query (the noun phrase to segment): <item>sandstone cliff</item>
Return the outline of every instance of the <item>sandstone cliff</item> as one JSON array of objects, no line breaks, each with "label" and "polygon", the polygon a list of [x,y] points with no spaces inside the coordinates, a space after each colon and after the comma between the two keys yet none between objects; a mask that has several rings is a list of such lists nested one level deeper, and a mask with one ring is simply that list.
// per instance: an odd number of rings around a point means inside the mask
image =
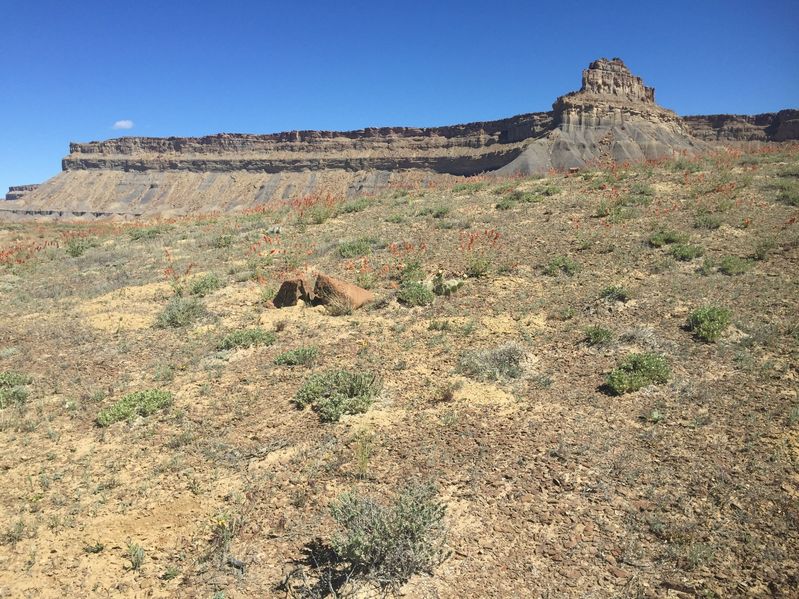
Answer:
[{"label": "sandstone cliff", "polygon": [[691,117],[685,120],[655,103],[655,88],[645,86],[641,78],[633,75],[620,59],[598,59],[583,71],[581,89],[558,98],[549,112],[530,113],[501,120],[431,128],[390,127],[343,132],[323,131],[296,131],[264,135],[222,134],[198,138],[156,138],[134,137],[70,144],[70,154],[62,161],[63,172],[35,189],[13,195],[3,208],[125,214],[178,214],[193,211],[236,210],[275,200],[323,192],[340,196],[375,192],[412,174],[417,180],[446,176],[466,176],[480,173],[527,174],[582,166],[600,161],[636,161],[704,151],[717,141],[791,139],[798,138],[797,111],[783,111],[776,115]]}]

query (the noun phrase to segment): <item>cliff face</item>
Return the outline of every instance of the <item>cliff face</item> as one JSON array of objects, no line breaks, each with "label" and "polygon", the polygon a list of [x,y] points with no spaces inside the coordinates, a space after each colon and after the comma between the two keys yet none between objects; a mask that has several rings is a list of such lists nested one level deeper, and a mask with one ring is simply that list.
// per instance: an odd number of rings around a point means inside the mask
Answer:
[{"label": "cliff face", "polygon": [[706,141],[717,142],[785,141],[799,139],[799,110],[788,109],[773,113],[766,113],[752,116],[746,115],[731,115],[727,114],[683,117],[695,136]]},{"label": "cliff face", "polygon": [[178,214],[192,211],[235,210],[274,200],[327,192],[340,196],[375,192],[412,174],[415,180],[453,175],[466,176],[480,173],[527,174],[583,166],[602,160],[637,161],[708,150],[709,142],[795,139],[799,137],[798,110],[748,117],[724,115],[682,118],[655,103],[655,91],[630,72],[621,59],[594,60],[583,72],[581,89],[558,98],[549,112],[530,113],[501,120],[431,128],[389,127],[344,132],[324,131],[295,131],[264,135],[222,134],[198,138],[163,138],[131,137],[70,145],[69,155],[62,161],[63,172],[36,189],[17,193],[5,207],[129,214]]}]

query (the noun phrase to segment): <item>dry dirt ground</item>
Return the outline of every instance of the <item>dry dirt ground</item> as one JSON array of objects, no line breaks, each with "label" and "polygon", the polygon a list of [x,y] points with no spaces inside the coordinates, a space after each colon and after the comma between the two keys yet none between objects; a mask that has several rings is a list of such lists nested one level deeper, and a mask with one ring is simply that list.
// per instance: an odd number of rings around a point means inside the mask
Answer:
[{"label": "dry dirt ground", "polygon": [[[210,215],[152,223],[6,223],[0,229],[0,371],[31,377],[0,407],[0,597],[284,597],[279,585],[312,541],[328,542],[338,531],[328,506],[350,489],[386,502],[413,482],[432,482],[446,508],[448,557],[431,571],[413,576],[400,592],[409,597],[795,597],[799,588],[799,297],[798,148],[780,147],[754,154],[722,153],[707,157],[517,180],[472,179],[456,187],[394,190],[359,202],[312,198],[239,215]],[[379,374],[383,389],[369,411],[329,424],[291,402],[309,374],[335,367]],[[319,305],[274,309],[269,302],[281,280],[298,272],[323,272],[373,288],[379,302],[337,317]],[[668,382],[618,396],[603,387],[607,373],[631,351],[664,355],[671,371]],[[397,278],[402,267],[417,260],[426,274],[465,279],[461,288],[425,307],[397,302]],[[96,424],[97,414],[131,391],[165,389],[175,396],[170,407],[103,427]],[[463,355],[511,342],[527,352],[519,373],[495,379],[463,370]],[[205,311],[185,326],[157,328],[157,319],[175,293],[211,272],[221,284],[197,299]],[[732,322],[716,342],[702,342],[684,328],[689,313],[706,304],[730,309]],[[703,249],[703,256],[682,262],[648,240],[660,228],[672,229]],[[220,351],[219,340],[233,330],[259,326],[276,334],[274,344]],[[275,356],[301,346],[318,348],[318,359],[311,367],[276,365]],[[594,325],[610,331],[606,344],[589,345],[585,331]],[[547,266],[558,256],[573,260],[573,272],[547,273]],[[626,301],[601,296],[609,286],[624,287]]]}]

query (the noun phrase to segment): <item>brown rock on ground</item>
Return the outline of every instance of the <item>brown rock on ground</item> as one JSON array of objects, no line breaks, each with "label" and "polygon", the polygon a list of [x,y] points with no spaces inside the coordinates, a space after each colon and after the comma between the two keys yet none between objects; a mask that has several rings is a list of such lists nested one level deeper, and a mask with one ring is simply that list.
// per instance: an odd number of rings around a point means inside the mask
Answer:
[{"label": "brown rock on ground", "polygon": [[279,308],[296,305],[299,299],[309,304],[314,298],[314,292],[310,288],[310,282],[302,278],[287,280],[282,283],[273,301],[274,307]]},{"label": "brown rock on ground", "polygon": [[342,280],[322,274],[318,274],[314,290],[315,295],[318,302],[326,305],[335,304],[340,304],[348,307],[354,310],[361,307],[366,304],[375,300],[375,295],[371,292],[352,284]]}]

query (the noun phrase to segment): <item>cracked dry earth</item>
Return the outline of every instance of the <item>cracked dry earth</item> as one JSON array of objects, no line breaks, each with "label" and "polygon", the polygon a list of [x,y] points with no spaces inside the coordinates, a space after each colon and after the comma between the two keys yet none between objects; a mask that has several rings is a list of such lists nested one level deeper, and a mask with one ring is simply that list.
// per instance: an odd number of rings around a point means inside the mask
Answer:
[{"label": "cracked dry earth", "polygon": [[[30,376],[24,398],[6,401],[0,412],[0,597],[284,597],[279,584],[310,542],[337,534],[328,505],[351,488],[385,502],[414,481],[432,482],[446,507],[448,557],[430,573],[415,574],[399,591],[407,597],[795,597],[799,586],[799,403],[798,214],[789,192],[799,172],[799,150],[778,146],[752,155],[729,152],[700,158],[527,179],[472,179],[456,187],[392,190],[334,215],[309,220],[287,205],[238,215],[211,215],[148,223],[9,223],[0,228],[0,370]],[[326,424],[291,400],[310,373],[340,367],[377,373],[383,389],[369,411]],[[274,309],[268,302],[281,280],[297,272],[323,272],[370,287],[380,299],[370,307],[336,317],[319,305]],[[616,397],[603,388],[605,377],[627,353],[644,351],[664,355],[672,372],[669,381]],[[463,287],[428,306],[410,307],[396,301],[397,272],[417,259],[427,276],[466,277]],[[205,273],[215,273],[221,285],[198,299],[205,312],[181,328],[154,326],[175,290]],[[525,348],[520,376],[496,379],[472,375],[460,367],[463,355],[513,342]],[[131,390],[168,389],[175,398],[168,408],[100,428],[96,415]],[[715,343],[698,341],[684,327],[689,312],[708,304],[731,309],[731,324]],[[682,262],[648,240],[661,228],[674,230],[705,251],[699,258]],[[217,343],[229,331],[256,326],[276,333],[273,345],[220,351]],[[318,348],[318,361],[310,367],[275,365],[276,355],[301,346]],[[545,267],[558,255],[575,261],[574,273],[547,274]],[[612,338],[602,345],[588,345],[585,332],[590,325],[607,328]],[[365,257],[342,257],[347,242],[367,237]],[[626,289],[626,302],[601,297],[609,285]],[[144,550],[139,568],[132,567],[130,543]],[[740,273],[721,266],[728,257],[739,257]],[[358,596],[373,596],[374,590],[351,589]]]}]

